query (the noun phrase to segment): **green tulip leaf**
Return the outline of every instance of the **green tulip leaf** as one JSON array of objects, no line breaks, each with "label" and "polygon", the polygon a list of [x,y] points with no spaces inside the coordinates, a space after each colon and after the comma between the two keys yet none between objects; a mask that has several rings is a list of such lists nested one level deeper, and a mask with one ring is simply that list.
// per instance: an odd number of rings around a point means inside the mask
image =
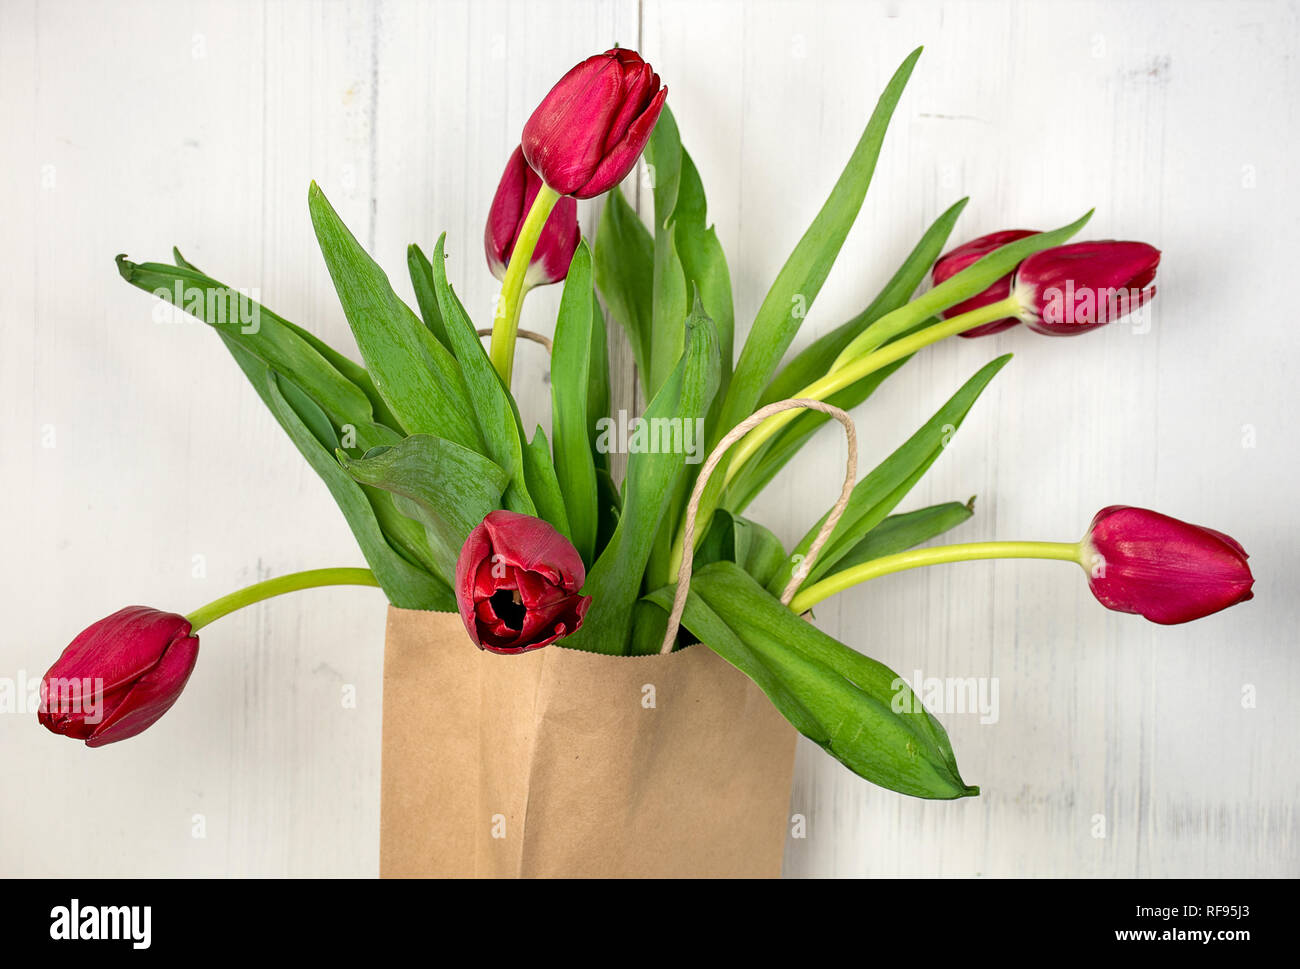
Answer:
[{"label": "green tulip leaf", "polygon": [[1090,210],[1077,220],[1063,227],[1013,241],[996,249],[911,302],[882,317],[856,336],[841,352],[832,366],[836,368],[866,354],[915,327],[920,322],[980,293],[1002,277],[1010,273],[1029,255],[1060,245],[1077,233],[1090,219],[1094,212]]},{"label": "green tulip leaf", "polygon": [[393,290],[385,273],[350,232],[314,182],[309,190],[309,207],[317,239],[346,316],[374,384],[405,430],[413,434],[433,434],[469,448],[481,450],[483,445],[475,421],[475,407],[455,359]]},{"label": "green tulip leaf", "polygon": [[[865,310],[833,331],[819,338],[794,357],[771,382],[760,399],[760,405],[792,397],[809,384],[824,375],[847,345],[876,320],[906,304],[941,253],[956,221],[968,200],[963,198],[945,211],[929,228],[877,297]],[[743,511],[771,480],[830,418],[822,412],[809,410],[801,412],[758,451],[727,486],[723,503],[730,511]],[[863,403],[885,380],[910,360],[910,355],[887,366],[831,396],[827,402],[848,411]],[[916,330],[932,321],[926,319]]]},{"label": "green tulip leaf", "polygon": [[[826,574],[897,506],[945,449],[972,406],[995,375],[1012,358],[1009,354],[997,358],[982,368],[971,378],[911,437],[860,481],[855,486],[847,506],[836,527],[814,562],[806,581],[815,581]],[[791,567],[806,555],[826,515],[797,544],[789,560]],[[791,573],[786,574],[767,586],[775,593]]]},{"label": "green tulip leaf", "polygon": [[[723,561],[708,565],[694,576],[683,619],[692,634],[755,682],[793,726],[859,776],[888,789],[920,798],[949,799],[977,795],[979,790],[963,782],[945,731],[921,704],[904,680],[887,667],[849,648],[793,614],[736,564]],[[673,588],[665,586],[648,597],[666,611],[672,606]]]},{"label": "green tulip leaf", "polygon": [[860,564],[913,548],[961,524],[973,516],[973,498],[967,503],[951,502],[930,506],[910,512],[888,516],[871,530],[837,561],[835,571],[840,572]]},{"label": "green tulip leaf", "polygon": [[720,509],[713,517],[709,530],[696,551],[693,561],[694,568],[698,569],[717,561],[730,561],[741,567],[761,585],[768,585],[786,565],[787,559],[783,546],[777,536],[763,525]]},{"label": "green tulip leaf", "polygon": [[411,244],[407,250],[408,269],[423,322],[433,336],[441,343],[450,349],[445,326],[441,313],[435,289],[432,265],[418,245]]},{"label": "green tulip leaf", "polygon": [[[115,261],[124,280],[166,301],[213,327],[217,332],[233,340],[274,371],[288,375],[339,424],[374,419],[374,412],[364,390],[333,362],[344,359],[333,351],[322,353],[307,334],[251,299],[194,269],[162,263],[134,263],[120,254]],[[353,377],[366,372],[353,363]]]},{"label": "green tulip leaf", "polygon": [[627,650],[631,615],[639,595],[654,542],[665,521],[665,513],[685,465],[685,455],[678,449],[662,446],[675,427],[679,439],[686,422],[705,417],[719,380],[718,347],[712,322],[698,307],[687,322],[685,354],[642,416],[646,443],[659,442],[658,450],[630,450],[622,510],[612,536],[589,572],[583,591],[594,598],[582,628],[565,645],[605,653],[623,653]]},{"label": "green tulip leaf", "polygon": [[651,355],[652,311],[654,299],[654,240],[620,190],[616,188],[607,195],[593,250],[593,263],[596,286],[611,315],[625,330],[633,352],[635,365],[639,374],[648,375]]},{"label": "green tulip leaf", "polygon": [[[803,410],[783,427],[743,467],[726,489],[723,506],[734,512],[742,512],[830,418],[820,411]],[[909,355],[878,370],[825,399],[827,403],[850,412],[869,398],[880,385],[911,359]]]},{"label": "green tulip leaf", "polygon": [[405,500],[398,502],[397,507],[424,525],[433,554],[446,574],[454,574],[454,566],[466,537],[488,513],[497,509],[510,478],[503,469],[477,452],[432,435],[413,435],[390,447],[374,449],[361,458],[352,458],[342,451],[337,452],[338,463],[356,482],[389,492]]},{"label": "green tulip leaf", "polygon": [[[920,54],[920,47],[906,58],[889,82],[847,164],[827,200],[787,260],[762,303],[742,349],[716,423],[712,443],[751,414],[824,283],[865,199],[890,119]],[[729,458],[724,458],[704,493],[701,506],[706,509],[717,508]]]},{"label": "green tulip leaf", "polygon": [[590,450],[597,469],[609,470],[609,454],[597,448],[600,419],[611,417],[611,388],[608,341],[604,315],[594,289],[591,294],[591,334],[590,338],[586,425]]},{"label": "green tulip leaf", "polygon": [[462,304],[447,281],[444,233],[439,239],[433,255],[433,274],[435,290],[448,339],[475,404],[477,424],[486,447],[483,453],[509,474],[510,484],[504,496],[505,508],[518,513],[536,515],[537,509],[529,493],[523,459],[523,432],[515,401],[503,383]]},{"label": "green tulip leaf", "polygon": [[450,611],[456,608],[450,584],[409,560],[391,544],[365,491],[348,476],[290,404],[281,389],[286,383],[240,344],[228,339],[227,346],[277,420],[306,460],[322,479],[348,523],[369,566],[391,603],[400,608],[441,611]]},{"label": "green tulip leaf", "polygon": [[592,295],[592,263],[590,251],[585,241],[580,242],[573,256],[565,282],[556,324],[551,362],[552,427],[555,447],[554,472],[557,476],[572,540],[584,563],[593,563],[596,542],[598,498],[589,395],[593,389],[593,338],[598,325],[603,334],[603,318],[598,322],[592,318],[599,313]]},{"label": "green tulip leaf", "polygon": [[685,323],[688,310],[686,282],[675,241],[674,216],[680,182],[682,151],[677,126],[670,110],[664,107],[645,150],[645,158],[652,174],[654,206],[653,294],[649,370],[641,373],[648,398],[652,398],[674,368],[684,351]]},{"label": "green tulip leaf", "polygon": [[[524,448],[523,459],[528,486],[536,507],[537,516],[548,522],[569,541],[573,542],[573,532],[565,501],[565,497],[552,457],[550,445],[542,428],[538,426],[532,439]],[[594,516],[594,503],[591,512]]]},{"label": "green tulip leaf", "polygon": [[[768,386],[760,398],[760,405],[791,397],[808,385],[826,374],[837,357],[854,338],[876,320],[907,303],[941,254],[968,199],[963,198],[951,206],[933,222],[875,299],[863,311],[834,330],[818,338],[786,364]],[[824,423],[828,415],[817,413]]]},{"label": "green tulip leaf", "polygon": [[720,385],[712,410],[719,411],[730,381],[734,350],[734,311],[731,281],[726,258],[714,228],[707,225],[707,205],[703,185],[696,167],[688,152],[681,151],[681,170],[674,215],[674,242],[688,289],[696,291],[705,311],[713,321],[717,330],[721,365]]}]

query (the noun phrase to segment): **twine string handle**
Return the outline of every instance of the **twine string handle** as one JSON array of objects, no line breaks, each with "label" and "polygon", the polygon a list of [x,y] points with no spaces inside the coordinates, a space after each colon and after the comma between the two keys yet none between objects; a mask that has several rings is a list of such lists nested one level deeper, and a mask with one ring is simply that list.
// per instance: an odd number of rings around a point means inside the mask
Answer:
[{"label": "twine string handle", "polygon": [[774,414],[791,409],[802,408],[819,411],[836,419],[844,428],[847,447],[846,475],[840,496],[823,523],[806,554],[797,564],[781,596],[782,604],[788,606],[812,567],[820,551],[834,530],[847,506],[856,481],[858,450],[856,428],[850,416],[842,409],[815,399],[791,398],[766,405],[732,428],[721,440],[706,460],[696,481],[688,503],[683,527],[682,556],[673,604],[660,654],[670,654],[675,643],[687,599],[693,564],[694,531],[701,497],[710,477],[729,448],[756,426]]},{"label": "twine string handle", "polygon": [[[540,345],[545,349],[548,355],[552,353],[553,345],[552,340],[543,334],[521,328],[516,333],[517,338],[531,341]],[[492,328],[480,328],[475,331],[479,337],[492,336]]]}]

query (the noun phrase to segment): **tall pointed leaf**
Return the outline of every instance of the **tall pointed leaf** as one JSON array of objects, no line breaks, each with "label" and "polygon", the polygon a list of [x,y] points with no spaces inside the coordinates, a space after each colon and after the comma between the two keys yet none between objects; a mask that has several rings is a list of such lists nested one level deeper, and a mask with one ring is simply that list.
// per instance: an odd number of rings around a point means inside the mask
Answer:
[{"label": "tall pointed leaf", "polygon": [[[856,336],[877,319],[905,304],[912,296],[942,252],[958,218],[968,202],[966,197],[951,206],[933,222],[872,303],[856,316],[813,342],[786,364],[768,386],[760,399],[761,404],[789,398],[815,380],[826,374],[837,357]],[[827,415],[817,414],[825,421]]]},{"label": "tall pointed leaf", "polygon": [[715,400],[714,411],[720,410],[722,400],[730,382],[734,356],[734,311],[731,281],[725,256],[714,228],[707,225],[707,206],[703,185],[696,167],[688,152],[684,148],[681,153],[681,172],[674,214],[674,242],[681,264],[688,293],[696,292],[706,312],[714,322],[718,335],[721,375],[718,396]]},{"label": "tall pointed leaf", "polygon": [[434,554],[448,574],[454,574],[454,566],[466,537],[499,502],[508,480],[504,470],[479,453],[431,435],[411,435],[392,447],[373,450],[361,458],[351,458],[340,450],[336,459],[349,476],[357,482],[385,490],[405,499],[399,506],[406,509],[424,525]]},{"label": "tall pointed leaf", "polygon": [[889,122],[922,49],[914,50],[892,76],[849,161],[827,200],[787,260],[760,307],[736,365],[735,373],[720,415],[717,437],[750,415],[826,279],[865,198]]},{"label": "tall pointed leaf", "polygon": [[536,515],[549,523],[561,534],[572,543],[573,533],[565,503],[565,499],[552,457],[550,445],[540,424],[535,431],[534,437],[524,446],[523,457],[527,483],[536,508]]},{"label": "tall pointed leaf", "polygon": [[651,356],[652,310],[654,299],[654,240],[620,190],[616,188],[607,195],[593,250],[595,284],[612,317],[624,328],[631,346],[638,374],[647,379]]},{"label": "tall pointed leaf", "polygon": [[430,262],[418,245],[412,244],[408,247],[408,269],[423,322],[436,339],[445,346],[450,347],[435,290],[432,267]]},{"label": "tall pointed leaf", "polygon": [[[837,641],[801,619],[764,590],[734,562],[717,562],[702,569],[693,579],[683,623],[698,639],[752,679],[796,728],[855,773],[890,790],[922,798],[950,799],[979,794],[962,780],[945,731],[920,703],[903,679],[884,666]],[[665,586],[648,597],[666,610],[671,606],[673,589]]]},{"label": "tall pointed leaf", "polygon": [[366,366],[377,389],[407,431],[414,434],[432,434],[473,449],[483,448],[474,418],[476,410],[455,360],[396,294],[385,274],[350,232],[314,182],[309,190],[309,206],[318,242]]},{"label": "tall pointed leaf", "polygon": [[554,469],[559,481],[573,542],[584,562],[591,563],[594,558],[597,522],[597,497],[596,466],[593,454],[588,396],[591,391],[592,363],[595,304],[592,295],[592,268],[590,251],[585,241],[580,242],[573,256],[565,282],[556,324],[551,363],[552,426],[554,441]]},{"label": "tall pointed leaf", "polygon": [[654,206],[654,232],[653,295],[649,371],[641,374],[647,398],[652,398],[680,358],[684,347],[688,294],[681,261],[677,253],[673,221],[680,181],[682,152],[677,126],[670,110],[664,107],[645,150],[646,161],[652,174]]},{"label": "tall pointed leaf", "polygon": [[[262,396],[278,421],[311,466],[323,480],[348,523],[367,562],[392,604],[401,608],[443,611],[455,610],[455,601],[448,584],[409,562],[390,545],[361,486],[350,478],[337,462],[320,444],[306,424],[299,418],[282,393],[275,374],[262,365]],[[241,364],[256,367],[260,362],[237,346],[231,349]]]},{"label": "tall pointed leaf", "polygon": [[[855,546],[888,515],[915,485],[943,451],[986,386],[1012,356],[1008,354],[991,361],[974,375],[911,437],[856,485],[846,508],[835,529],[817,557],[806,581],[814,581],[834,569],[837,562]],[[806,555],[826,515],[804,535],[789,559],[792,565]],[[784,578],[788,578],[789,572],[767,587],[773,591]]]},{"label": "tall pointed leaf", "polygon": [[438,239],[433,258],[434,286],[447,336],[475,404],[476,420],[486,447],[484,453],[509,474],[511,483],[505,494],[505,505],[509,510],[535,516],[536,508],[529,494],[523,459],[523,434],[515,401],[503,383],[464,308],[446,279],[445,234]]},{"label": "tall pointed leaf", "polygon": [[[622,510],[612,537],[589,572],[584,590],[594,601],[582,627],[565,645],[596,652],[619,655],[627,650],[630,619],[655,538],[677,480],[685,464],[685,454],[662,450],[630,454]],[[719,366],[716,335],[709,317],[693,313],[687,324],[686,353],[644,413],[645,428],[662,427],[665,420],[691,421],[705,416],[717,386]]]}]

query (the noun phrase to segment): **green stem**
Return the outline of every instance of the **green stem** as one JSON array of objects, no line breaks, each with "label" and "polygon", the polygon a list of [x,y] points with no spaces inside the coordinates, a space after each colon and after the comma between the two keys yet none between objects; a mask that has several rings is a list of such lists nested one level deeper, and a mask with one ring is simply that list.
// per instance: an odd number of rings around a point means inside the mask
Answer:
[{"label": "green stem", "polygon": [[[881,368],[954,334],[1019,313],[1021,306],[1014,295],[933,325],[882,347],[844,365],[836,362],[827,373],[791,396],[823,401]],[[802,410],[788,410],[773,415],[738,441],[725,467],[723,485],[718,498],[703,500],[695,517],[695,549],[702,542],[723,492],[749,460],[782,428],[802,414]],[[671,575],[676,575],[681,562],[685,537],[679,524],[668,557]]]},{"label": "green stem", "polygon": [[800,615],[823,600],[854,585],[895,572],[918,567],[965,561],[1007,558],[1073,561],[1085,568],[1083,543],[1017,542],[984,542],[960,544],[910,550],[863,563],[827,577],[799,591],[791,603],[791,610]]},{"label": "green stem", "polygon": [[378,587],[379,582],[370,570],[361,568],[328,568],[293,573],[262,581],[217,599],[197,609],[186,617],[190,621],[192,632],[239,609],[278,595],[310,588],[335,585],[358,585]]},{"label": "green stem", "polygon": [[832,373],[864,354],[876,349],[926,319],[981,292],[1002,276],[1015,271],[1020,262],[1032,254],[1064,243],[1088,222],[1092,215],[1090,210],[1078,220],[1058,229],[1011,242],[990,253],[909,303],[883,316],[857,336],[843,349],[830,368]]},{"label": "green stem", "polygon": [[[1020,305],[1013,294],[1002,300],[938,323],[882,347],[836,369],[835,364],[827,374],[795,393],[791,397],[824,400],[870,374],[931,344],[971,328],[1009,316],[1019,315]],[[724,488],[731,483],[744,464],[758,453],[764,444],[783,427],[804,411],[791,409],[773,415],[754,428],[738,443],[725,467]],[[707,527],[719,499],[715,498],[707,507],[703,501],[697,515],[696,549],[707,532]],[[674,575],[684,555],[682,530],[679,526],[670,555],[670,562]]]},{"label": "green stem", "polygon": [[[876,371],[943,339],[980,325],[1020,313],[1020,305],[1013,294],[1002,300],[930,326],[911,335],[897,340],[827,373],[792,396],[823,401]],[[772,416],[753,429],[738,445],[727,467],[724,485],[730,483],[742,467],[778,431],[800,414],[801,410],[787,410]]]},{"label": "green stem", "polygon": [[519,319],[524,298],[526,294],[525,279],[535,248],[551,212],[561,195],[543,183],[521,227],[506,271],[497,305],[492,331],[489,356],[508,390],[510,385]]}]

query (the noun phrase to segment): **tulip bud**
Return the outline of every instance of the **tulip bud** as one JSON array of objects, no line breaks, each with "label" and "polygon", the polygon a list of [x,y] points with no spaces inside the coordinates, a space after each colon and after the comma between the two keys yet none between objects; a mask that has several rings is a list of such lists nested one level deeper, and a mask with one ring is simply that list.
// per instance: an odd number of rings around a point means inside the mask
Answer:
[{"label": "tulip bud", "polygon": [[[1026,237],[1038,234],[1038,230],[1004,230],[979,237],[956,248],[940,257],[932,271],[932,281],[936,286],[970,266],[989,253],[1007,244]],[[1014,272],[1001,277],[982,292],[944,311],[939,315],[948,319],[999,301],[1010,295]],[[1007,317],[960,332],[960,336],[969,338],[990,335],[1017,325],[1021,321],[1016,317]]]},{"label": "tulip bud", "polygon": [[1158,624],[1176,624],[1201,618],[1251,598],[1253,579],[1243,547],[1231,537],[1211,529],[1190,524],[1153,511],[1128,506],[1110,506],[1097,513],[1084,540],[1084,564],[1089,573],[1089,585],[1097,599],[1109,609],[1138,614]]},{"label": "tulip bud", "polygon": [[1160,251],[1146,243],[1104,240],[1069,244],[1041,251],[1026,258],[1016,270],[1013,289],[1022,307],[1022,317],[1031,329],[1049,335],[1073,335],[1086,332],[1123,317],[1136,310],[1155,295],[1156,289],[1152,285],[1160,259]]},{"label": "tulip bud", "polygon": [[[542,185],[541,179],[525,161],[521,148],[516,147],[507,164],[495,194],[485,229],[485,248],[490,271],[502,281],[521,227]],[[571,260],[580,238],[576,201],[566,197],[558,200],[549,215],[530,260],[524,283],[525,288],[559,282],[566,277]]]},{"label": "tulip bud", "polygon": [[191,635],[191,624],[185,617],[141,606],[129,606],[99,621],[79,634],[45,675],[41,683],[39,721],[50,731],[84,741],[92,748],[130,738],[148,728],[170,708],[182,691],[197,661],[198,637]]},{"label": "tulip bud", "polygon": [[481,649],[512,655],[543,647],[580,629],[592,598],[579,594],[585,579],[585,567],[575,547],[546,521],[527,515],[501,510],[490,512],[466,539],[456,566],[455,585],[460,615],[471,638]]},{"label": "tulip bud", "polygon": [[522,148],[526,160],[548,186],[560,194],[589,199],[608,191],[626,177],[644,148],[663,107],[667,91],[649,65],[634,51],[617,48],[588,58],[570,70],[550,91],[523,127]]}]

